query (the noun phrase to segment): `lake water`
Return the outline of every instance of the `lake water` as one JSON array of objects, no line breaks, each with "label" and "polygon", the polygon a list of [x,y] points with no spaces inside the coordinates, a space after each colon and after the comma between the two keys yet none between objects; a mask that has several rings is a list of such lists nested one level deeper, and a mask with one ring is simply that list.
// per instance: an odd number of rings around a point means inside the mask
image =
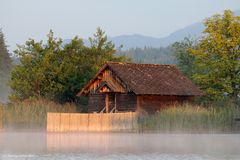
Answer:
[{"label": "lake water", "polygon": [[77,159],[82,160],[90,160],[94,159],[99,160],[180,160],[240,160],[240,134],[149,134],[127,133],[57,133],[35,132],[19,132],[0,132],[0,159],[3,160],[52,160],[73,160]]}]

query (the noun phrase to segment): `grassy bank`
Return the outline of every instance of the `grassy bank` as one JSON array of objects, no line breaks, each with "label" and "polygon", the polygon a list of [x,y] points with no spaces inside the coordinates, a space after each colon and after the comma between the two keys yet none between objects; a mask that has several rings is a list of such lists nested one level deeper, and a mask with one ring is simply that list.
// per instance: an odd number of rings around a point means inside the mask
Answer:
[{"label": "grassy bank", "polygon": [[181,106],[175,106],[168,108],[164,109],[160,112],[155,113],[150,115],[145,113],[141,113],[138,120],[139,130],[145,132],[151,131],[164,132],[183,132],[194,133],[229,132],[234,132],[239,131],[239,122],[235,121],[235,118],[240,117],[240,108],[237,106],[215,107],[206,107],[196,106],[185,104]]},{"label": "grassy bank", "polygon": [[76,112],[76,106],[72,104],[65,104],[63,105],[55,103],[51,101],[41,100],[27,100],[29,101],[25,101],[17,103],[13,103],[6,106],[1,106],[2,113],[3,117],[3,122],[4,128],[45,128],[46,126],[47,112],[72,112],[72,113]]}]

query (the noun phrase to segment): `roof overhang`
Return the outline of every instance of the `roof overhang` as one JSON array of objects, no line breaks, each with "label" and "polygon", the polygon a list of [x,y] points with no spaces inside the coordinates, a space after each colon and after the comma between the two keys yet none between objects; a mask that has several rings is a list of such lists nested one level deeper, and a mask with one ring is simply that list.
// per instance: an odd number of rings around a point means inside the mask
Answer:
[{"label": "roof overhang", "polygon": [[85,85],[77,95],[78,96],[85,96],[89,94],[86,92],[88,87],[90,87],[90,86],[98,77],[108,66],[108,64],[106,64],[96,73],[98,74],[94,74],[96,75]]}]

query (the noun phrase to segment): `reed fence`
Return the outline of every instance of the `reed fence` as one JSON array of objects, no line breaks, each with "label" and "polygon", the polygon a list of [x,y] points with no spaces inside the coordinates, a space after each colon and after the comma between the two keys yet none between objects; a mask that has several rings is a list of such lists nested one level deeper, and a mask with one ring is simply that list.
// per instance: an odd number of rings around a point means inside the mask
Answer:
[{"label": "reed fence", "polygon": [[48,113],[47,116],[47,131],[50,132],[90,132],[88,131],[94,132],[115,131],[132,131],[136,129],[137,123],[137,117],[136,113],[132,112],[129,112],[125,113],[93,113],[89,114],[71,113]]}]

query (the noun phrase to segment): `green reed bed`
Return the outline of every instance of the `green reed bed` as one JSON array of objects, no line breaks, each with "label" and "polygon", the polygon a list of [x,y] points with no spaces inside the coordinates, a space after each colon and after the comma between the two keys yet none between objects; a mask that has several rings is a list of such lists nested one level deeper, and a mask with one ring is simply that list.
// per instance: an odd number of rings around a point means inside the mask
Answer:
[{"label": "green reed bed", "polygon": [[235,118],[240,117],[240,108],[237,106],[215,107],[208,107],[196,106],[188,104],[185,104],[180,106],[173,106],[162,110],[153,114],[141,113],[139,114],[138,123],[139,130],[145,132],[151,131],[164,132],[183,132],[192,133],[227,132],[235,132],[240,130],[239,125]]},{"label": "green reed bed", "polygon": [[3,105],[0,104],[0,132],[3,128]]},{"label": "green reed bed", "polygon": [[73,104],[65,104],[63,105],[55,103],[51,101],[43,100],[29,100],[21,102],[17,103],[13,103],[5,106],[0,107],[2,108],[3,116],[3,122],[4,128],[45,128],[46,126],[47,112],[63,112],[72,113],[76,112],[76,106]]},{"label": "green reed bed", "polygon": [[[217,107],[218,106],[205,107],[188,104],[184,104],[182,105],[177,105],[163,109],[162,110],[152,114],[149,114],[145,112],[140,112],[138,118],[136,129],[141,132],[145,132],[178,133],[211,133],[224,132],[229,133],[236,132],[240,132],[240,122],[235,120],[240,117],[240,110],[239,106],[235,106],[233,105]],[[72,113],[77,112],[76,105],[72,104],[65,104],[63,105],[55,103],[51,101],[43,100],[30,100],[21,102],[4,105],[0,105],[0,129],[2,124],[4,129],[11,128],[16,129],[20,128],[27,129],[27,128],[31,129],[38,128],[45,129],[46,127],[47,112],[59,112]]]}]

